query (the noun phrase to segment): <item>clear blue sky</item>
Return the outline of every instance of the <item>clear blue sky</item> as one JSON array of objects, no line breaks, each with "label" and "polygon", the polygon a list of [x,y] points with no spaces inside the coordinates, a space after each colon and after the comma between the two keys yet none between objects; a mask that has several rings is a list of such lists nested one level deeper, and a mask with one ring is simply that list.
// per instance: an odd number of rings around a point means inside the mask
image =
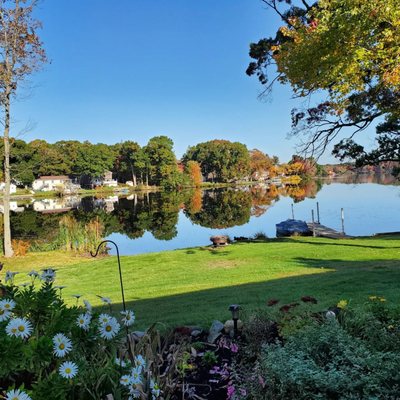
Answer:
[{"label": "clear blue sky", "polygon": [[182,155],[189,145],[216,138],[243,142],[250,148],[258,148],[285,161],[294,153],[295,140],[286,140],[290,127],[290,110],[296,104],[288,87],[276,86],[272,96],[266,101],[257,100],[261,88],[256,78],[246,76],[245,70],[250,60],[248,56],[249,43],[274,33],[280,21],[258,0],[66,0],[42,0],[36,16],[44,23],[41,35],[51,63],[31,78],[31,89],[24,90],[20,100],[14,106],[14,135],[28,123],[33,128],[21,137],[28,141],[39,138],[52,142],[65,139],[87,140],[111,144],[125,140],[134,140],[143,145],[154,135],[167,135],[173,139],[178,157]]}]

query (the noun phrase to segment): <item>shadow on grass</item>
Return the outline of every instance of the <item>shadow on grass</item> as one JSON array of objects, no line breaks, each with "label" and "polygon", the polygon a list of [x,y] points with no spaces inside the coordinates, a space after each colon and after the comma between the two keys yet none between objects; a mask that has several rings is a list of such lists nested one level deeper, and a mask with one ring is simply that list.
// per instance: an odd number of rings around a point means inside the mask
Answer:
[{"label": "shadow on grass", "polygon": [[[346,240],[346,242],[359,239],[361,239],[357,237],[353,238],[338,239],[330,238],[324,238],[320,237],[315,240],[311,238],[307,240],[298,240],[288,237],[284,238],[279,238],[269,239],[262,241],[254,241],[251,243],[278,243],[276,242],[285,243],[292,242],[298,244],[310,244],[316,246],[333,246],[356,247],[360,248],[383,249],[387,249],[400,248],[400,246],[386,246],[368,245],[364,245],[353,243],[345,243],[342,241]],[[399,240],[400,236],[398,237],[379,237],[379,240]],[[368,237],[362,237],[362,239],[371,239],[371,241],[376,241],[376,238]]]},{"label": "shadow on grass", "polygon": [[[126,290],[127,308],[134,310],[137,316],[137,322],[134,329],[142,329],[157,321],[172,326],[191,324],[208,326],[213,319],[225,320],[229,318],[228,306],[234,303],[239,304],[247,311],[266,307],[267,300],[273,298],[279,299],[281,304],[297,300],[306,295],[315,296],[319,301],[318,308],[323,309],[335,304],[341,299],[349,299],[353,305],[365,303],[369,295],[383,295],[391,302],[400,302],[400,260],[351,261],[337,259],[323,260],[304,258],[297,259],[303,266],[312,268],[317,271],[311,274],[280,278],[265,281],[197,291],[149,299],[133,300],[130,293]],[[114,311],[122,305],[114,304]]]}]

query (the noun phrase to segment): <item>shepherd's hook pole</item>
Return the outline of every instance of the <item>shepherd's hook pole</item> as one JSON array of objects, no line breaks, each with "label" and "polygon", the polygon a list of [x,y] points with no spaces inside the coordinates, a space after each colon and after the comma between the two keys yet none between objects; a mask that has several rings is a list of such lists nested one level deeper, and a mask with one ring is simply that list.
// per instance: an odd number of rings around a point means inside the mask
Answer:
[{"label": "shepherd's hook pole", "polygon": [[123,307],[123,310],[126,311],[126,307],[125,300],[123,283],[121,266],[120,261],[119,249],[117,245],[114,241],[108,240],[103,240],[98,246],[95,254],[94,255],[91,251],[90,253],[92,257],[96,257],[98,254],[100,248],[103,244],[108,243],[112,243],[115,247],[117,252],[117,256],[119,273],[121,290]]}]

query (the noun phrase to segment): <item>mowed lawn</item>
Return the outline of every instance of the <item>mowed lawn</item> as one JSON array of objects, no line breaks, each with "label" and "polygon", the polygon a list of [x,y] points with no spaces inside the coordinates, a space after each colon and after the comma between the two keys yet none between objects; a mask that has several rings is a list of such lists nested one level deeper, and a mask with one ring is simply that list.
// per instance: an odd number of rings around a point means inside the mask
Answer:
[{"label": "mowed lawn", "polygon": [[[294,301],[305,295],[315,296],[319,301],[318,308],[329,307],[341,299],[349,299],[354,306],[365,302],[369,295],[385,296],[389,302],[400,303],[400,236],[379,238],[363,238],[340,240],[313,238],[278,239],[255,243],[237,243],[220,249],[195,248],[133,256],[121,257],[125,289],[125,295],[129,308],[133,308],[137,316],[137,328],[141,329],[156,321],[169,325],[196,324],[206,326],[214,319],[223,319],[229,317],[228,306],[233,303],[239,304],[247,311],[265,307],[267,299],[276,298],[283,303]],[[24,274],[33,268],[37,270],[54,265],[57,271],[56,285],[68,286],[61,292],[69,304],[75,304],[76,300],[70,296],[78,293],[96,305],[101,304],[96,294],[112,298],[114,311],[121,309],[121,297],[116,257],[106,257],[99,259],[72,257],[65,252],[34,253],[25,257],[2,261],[6,263],[3,272],[9,270],[22,272],[17,276],[17,283],[29,282],[29,278]]]}]

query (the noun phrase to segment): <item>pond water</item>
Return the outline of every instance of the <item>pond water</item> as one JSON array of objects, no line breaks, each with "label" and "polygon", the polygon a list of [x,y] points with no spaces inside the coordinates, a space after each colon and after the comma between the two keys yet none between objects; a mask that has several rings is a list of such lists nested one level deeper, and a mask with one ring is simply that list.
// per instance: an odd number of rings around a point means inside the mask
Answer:
[{"label": "pond water", "polygon": [[206,245],[210,244],[210,235],[225,234],[231,237],[240,236],[250,237],[261,231],[269,237],[276,237],[275,224],[292,217],[292,203],[295,219],[311,221],[311,210],[319,203],[321,223],[337,230],[341,230],[341,208],[344,208],[344,229],[349,236],[369,235],[380,232],[400,231],[400,187],[396,181],[390,177],[359,176],[337,180],[313,181],[301,186],[259,186],[211,190],[197,190],[169,193],[141,193],[125,198],[112,197],[101,199],[89,197],[83,198],[71,197],[60,199],[43,199],[28,203],[15,202],[10,206],[14,210],[11,219],[13,237],[28,240],[39,248],[50,248],[59,245],[60,222],[67,217],[84,225],[96,219],[103,228],[103,235],[117,243],[121,254],[126,255]]}]

